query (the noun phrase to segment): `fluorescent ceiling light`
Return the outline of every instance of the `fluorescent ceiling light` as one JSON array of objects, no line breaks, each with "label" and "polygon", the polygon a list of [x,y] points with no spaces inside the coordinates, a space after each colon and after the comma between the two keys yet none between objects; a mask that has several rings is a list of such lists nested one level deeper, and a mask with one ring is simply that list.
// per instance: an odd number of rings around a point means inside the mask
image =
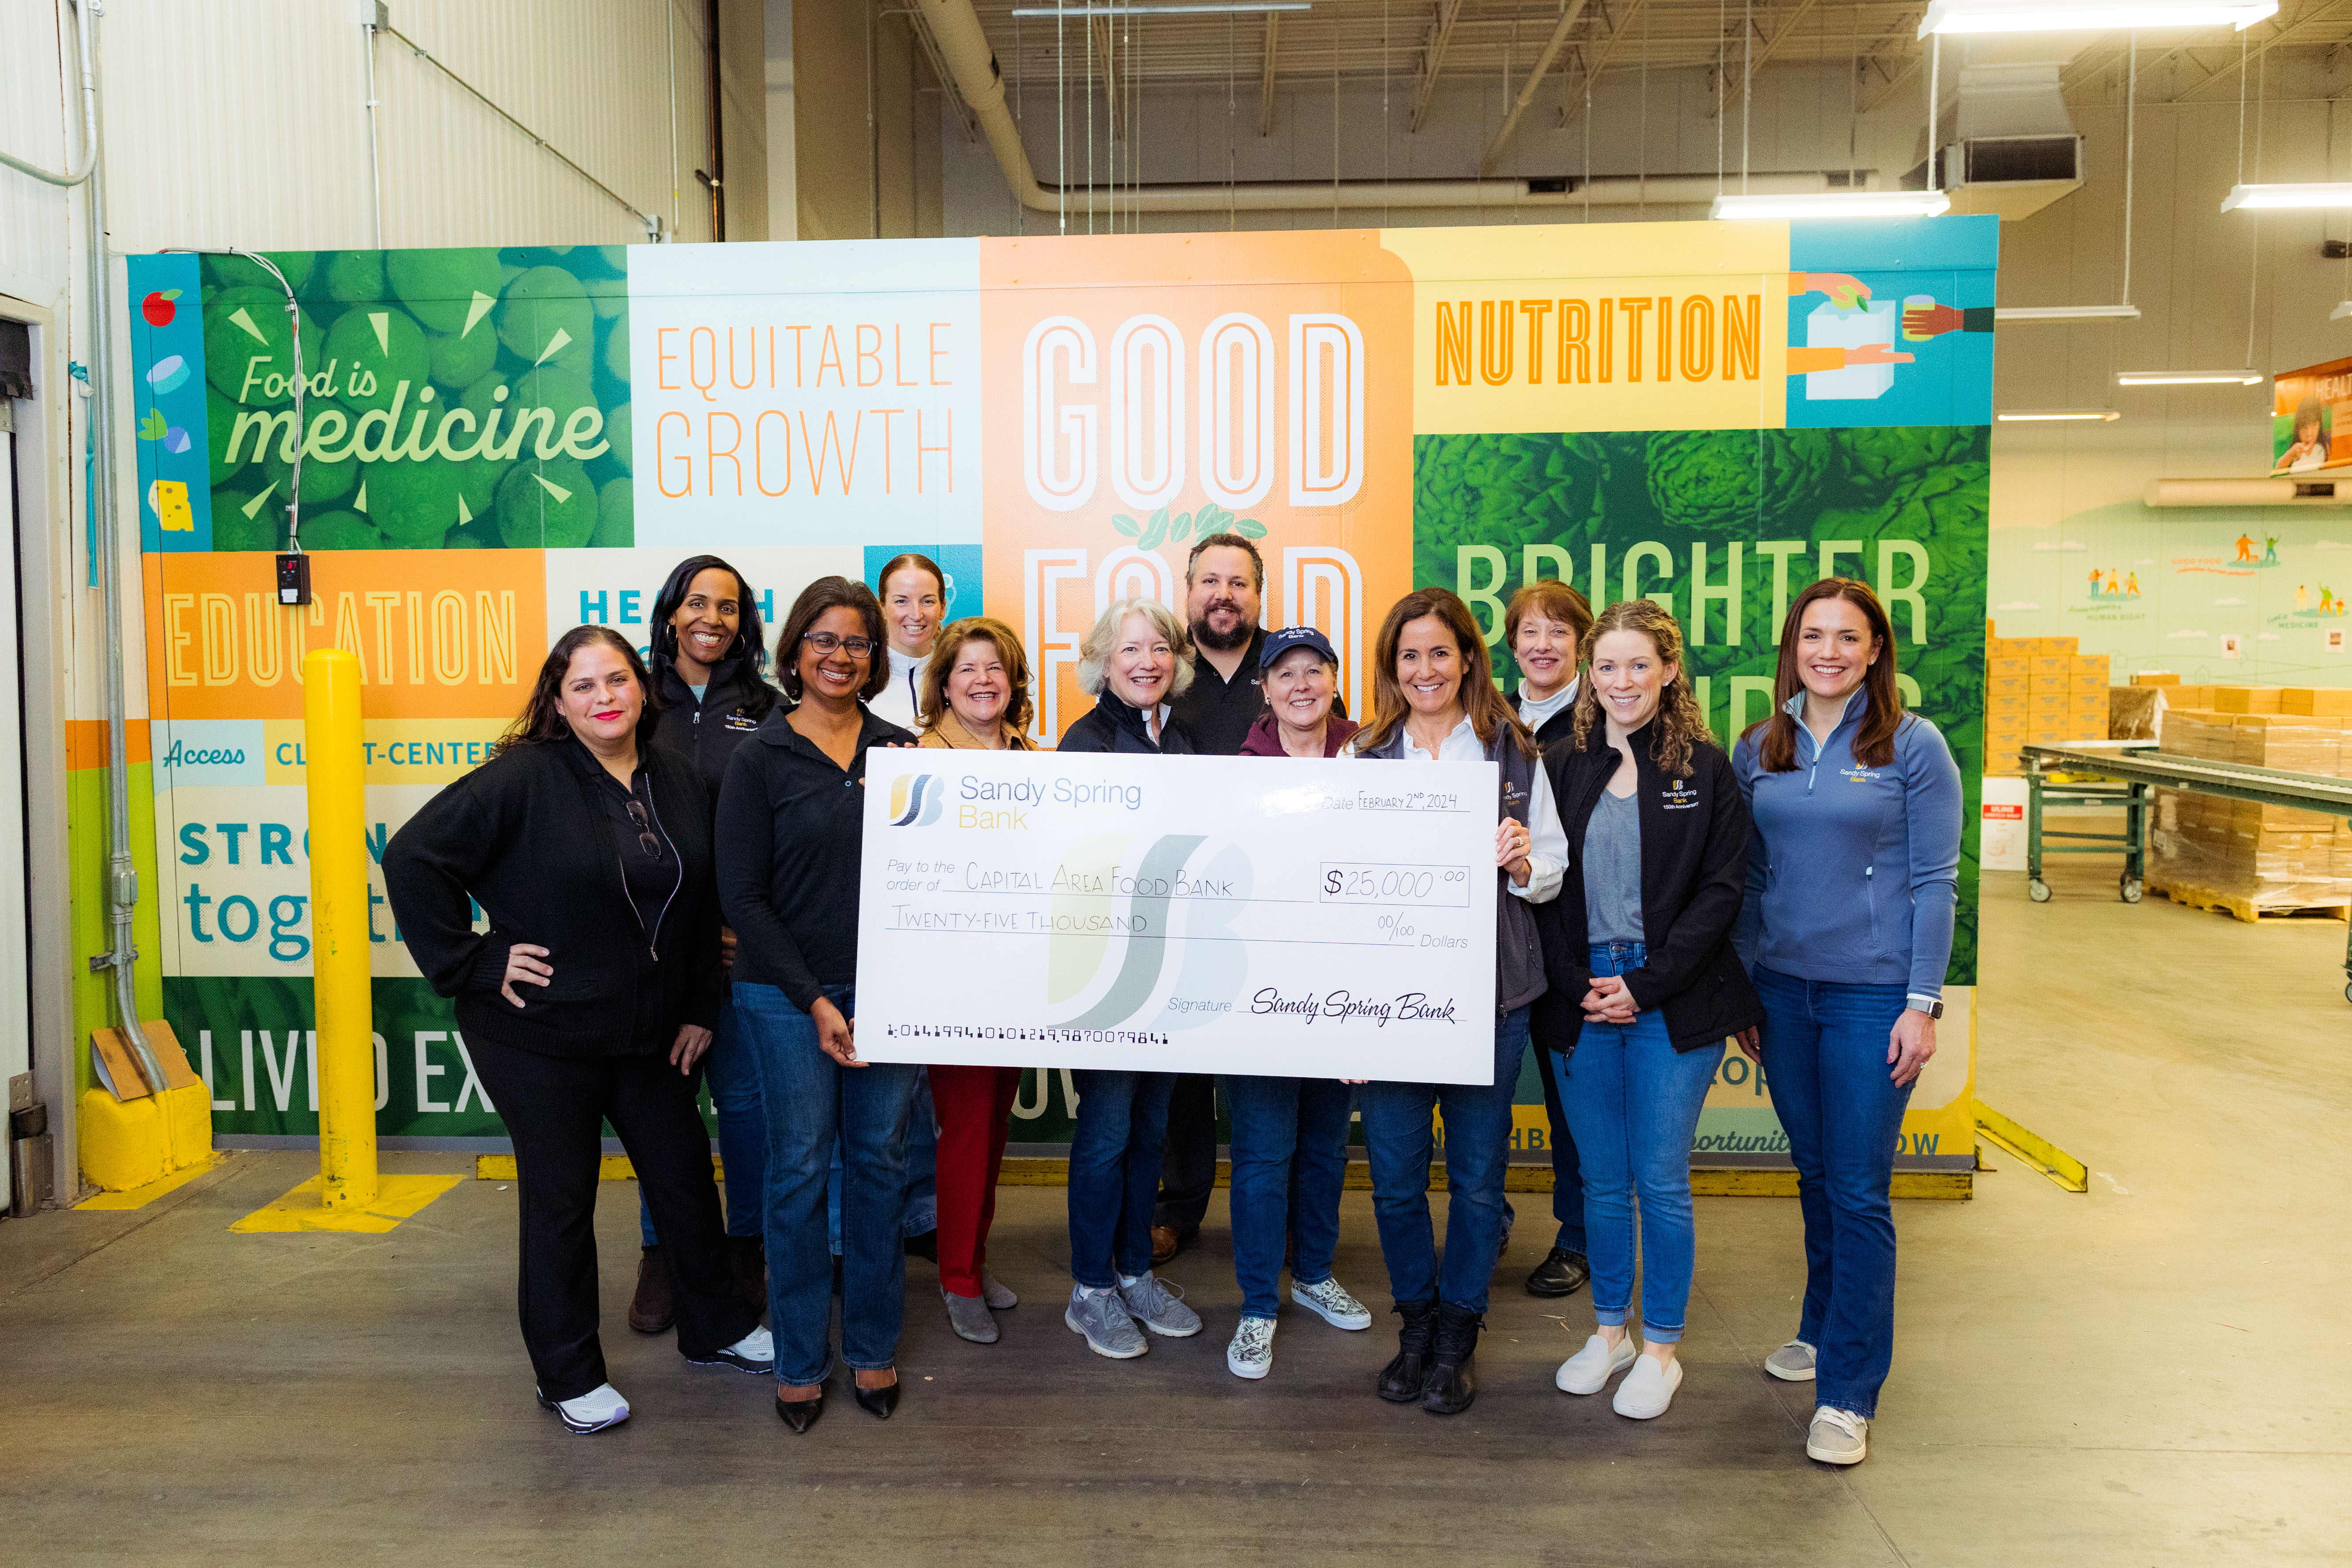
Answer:
[{"label": "fluorescent ceiling light", "polygon": [[2209,371],[2138,371],[2118,372],[2115,378],[2116,384],[2124,386],[2210,385],[2228,384],[2254,385],[2265,379],[2262,373],[2245,369]]},{"label": "fluorescent ceiling light", "polygon": [[1947,212],[1951,205],[1946,193],[1899,190],[1766,195],[1723,194],[1715,197],[1709,216],[1716,219],[1857,218],[1889,216],[1932,216]]},{"label": "fluorescent ceiling light", "polygon": [[1917,29],[1922,39],[1932,34],[1962,34],[2231,26],[2239,30],[2278,13],[2278,0],[2059,0],[2054,4],[2041,4],[2036,0],[1932,0]]},{"label": "fluorescent ceiling light", "polygon": [[2120,418],[2120,412],[2116,410],[2084,409],[2080,410],[2021,410],[1997,412],[1995,418],[2001,422],[2112,422]]},{"label": "fluorescent ceiling light", "polygon": [[2081,320],[2137,320],[2140,315],[2139,308],[2126,304],[2041,307],[2000,307],[1995,311],[1995,322],[2061,321]]},{"label": "fluorescent ceiling light", "polygon": [[1037,5],[1013,7],[1012,16],[1026,18],[1245,15],[1307,12],[1312,8],[1309,0],[1227,0],[1223,3],[1145,3],[1141,0],[1093,0],[1062,6]]},{"label": "fluorescent ceiling light", "polygon": [[2352,207],[2352,181],[2295,184],[2235,184],[2220,206],[2222,213],[2240,208],[2259,209],[2301,209]]}]

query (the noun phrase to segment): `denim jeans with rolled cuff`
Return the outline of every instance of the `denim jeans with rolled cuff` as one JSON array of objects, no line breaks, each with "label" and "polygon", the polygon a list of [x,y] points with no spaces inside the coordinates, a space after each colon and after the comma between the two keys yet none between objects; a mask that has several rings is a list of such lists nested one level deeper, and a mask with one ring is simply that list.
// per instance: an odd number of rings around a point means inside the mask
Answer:
[{"label": "denim jeans with rolled cuff", "polygon": [[[1675,1050],[1659,1008],[1643,1008],[1629,1025],[1586,1022],[1565,1065],[1563,1101],[1579,1150],[1587,1217],[1588,1256],[1596,1321],[1604,1326],[1622,1326],[1631,1312],[1635,1270],[1635,1205],[1638,1197],[1643,1278],[1642,1336],[1646,1342],[1674,1343],[1682,1338],[1694,1267],[1695,1236],[1689,1161],[1694,1134],[1722,1051],[1721,1044],[1685,1052]],[[1641,942],[1592,943],[1590,965],[1594,975],[1622,974],[1646,963],[1646,947]]]},{"label": "denim jeans with rolled cuff", "polygon": [[1296,1243],[1291,1269],[1294,1281],[1312,1285],[1330,1279],[1339,1234],[1339,1209],[1345,1175],[1351,1097],[1350,1086],[1333,1079],[1227,1075],[1222,1079],[1232,1121],[1230,1206],[1235,1271],[1243,1294],[1242,1315],[1271,1319],[1276,1316],[1286,1236]]}]

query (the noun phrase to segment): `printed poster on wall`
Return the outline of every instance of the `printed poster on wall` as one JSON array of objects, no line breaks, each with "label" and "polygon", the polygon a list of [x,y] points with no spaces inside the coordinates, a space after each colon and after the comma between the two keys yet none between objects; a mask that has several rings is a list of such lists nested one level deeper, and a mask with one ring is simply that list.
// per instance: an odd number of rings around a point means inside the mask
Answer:
[{"label": "printed poster on wall", "polygon": [[[1346,700],[1369,700],[1364,658],[1386,606],[1417,584],[1461,591],[1497,644],[1507,595],[1533,576],[1562,577],[1595,602],[1647,595],[1684,618],[1708,722],[1727,740],[1769,705],[1777,626],[1791,595],[1823,574],[1870,580],[1894,615],[1906,698],[1944,727],[1973,792],[1979,775],[1995,220],[1952,218],[1881,223],[1700,224],[663,247],[275,253],[299,307],[238,257],[143,256],[130,259],[166,1015],[200,1060],[223,1135],[313,1131],[300,663],[309,647],[348,647],[364,668],[371,858],[434,790],[481,763],[561,632],[592,620],[646,640],[653,592],[678,558],[711,550],[744,571],[770,626],[814,576],[873,576],[899,550],[930,552],[950,577],[950,616],[990,613],[1021,634],[1039,679],[1037,738],[1048,744],[1088,705],[1076,680],[1078,641],[1103,605],[1140,593],[1181,607],[1190,542],[1223,528],[1255,540],[1266,559],[1265,619],[1321,626],[1341,653]],[[498,1137],[454,1018],[407,956],[374,873],[380,1131],[388,1137]],[[1785,1160],[1765,1088],[1735,1054],[1721,1070],[1694,1154],[1707,1163]],[[1963,1052],[1956,1083],[1917,1098],[1905,1129],[1906,1163],[1964,1163],[1969,1145]],[[302,547],[313,552],[314,604],[277,606],[267,553],[281,548],[299,452]],[[1066,1140],[1072,1086],[1051,1070],[1031,1075],[1014,1114],[1017,1143]],[[1951,983],[1974,981],[1975,856],[1969,844]],[[1531,1066],[1520,1083],[1520,1146],[1540,1148],[1544,1117]]]}]

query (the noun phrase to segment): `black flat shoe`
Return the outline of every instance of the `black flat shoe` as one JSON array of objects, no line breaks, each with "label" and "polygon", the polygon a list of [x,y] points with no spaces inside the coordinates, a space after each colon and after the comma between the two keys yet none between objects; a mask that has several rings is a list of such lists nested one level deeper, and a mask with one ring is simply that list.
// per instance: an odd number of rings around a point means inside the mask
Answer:
[{"label": "black flat shoe", "polygon": [[815,1422],[821,1415],[824,1403],[824,1396],[821,1393],[815,1399],[790,1403],[778,1398],[774,1404],[779,1417],[796,1433],[804,1434]]},{"label": "black flat shoe", "polygon": [[859,1407],[879,1419],[888,1420],[898,1402],[900,1386],[895,1380],[892,1384],[872,1389],[853,1385],[855,1399]]},{"label": "black flat shoe", "polygon": [[1527,1279],[1525,1287],[1528,1294],[1539,1299],[1553,1300],[1571,1295],[1588,1281],[1590,1274],[1589,1263],[1583,1255],[1564,1247],[1554,1247]]}]

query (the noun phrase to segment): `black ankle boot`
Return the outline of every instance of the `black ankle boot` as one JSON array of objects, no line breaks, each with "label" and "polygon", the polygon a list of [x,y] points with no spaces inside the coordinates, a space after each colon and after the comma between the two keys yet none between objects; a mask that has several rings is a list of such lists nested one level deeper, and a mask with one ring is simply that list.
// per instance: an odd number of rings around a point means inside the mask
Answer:
[{"label": "black ankle boot", "polygon": [[1447,1303],[1440,1303],[1435,1310],[1433,1344],[1425,1390],[1421,1402],[1423,1409],[1433,1414],[1454,1415],[1467,1409],[1474,1400],[1475,1389],[1472,1365],[1483,1318],[1478,1313]]},{"label": "black ankle boot", "polygon": [[1437,1323],[1438,1303],[1433,1299],[1418,1302],[1397,1302],[1394,1310],[1403,1318],[1398,1353],[1381,1373],[1376,1391],[1381,1398],[1394,1403],[1412,1403],[1422,1398],[1430,1363],[1430,1353]]}]

